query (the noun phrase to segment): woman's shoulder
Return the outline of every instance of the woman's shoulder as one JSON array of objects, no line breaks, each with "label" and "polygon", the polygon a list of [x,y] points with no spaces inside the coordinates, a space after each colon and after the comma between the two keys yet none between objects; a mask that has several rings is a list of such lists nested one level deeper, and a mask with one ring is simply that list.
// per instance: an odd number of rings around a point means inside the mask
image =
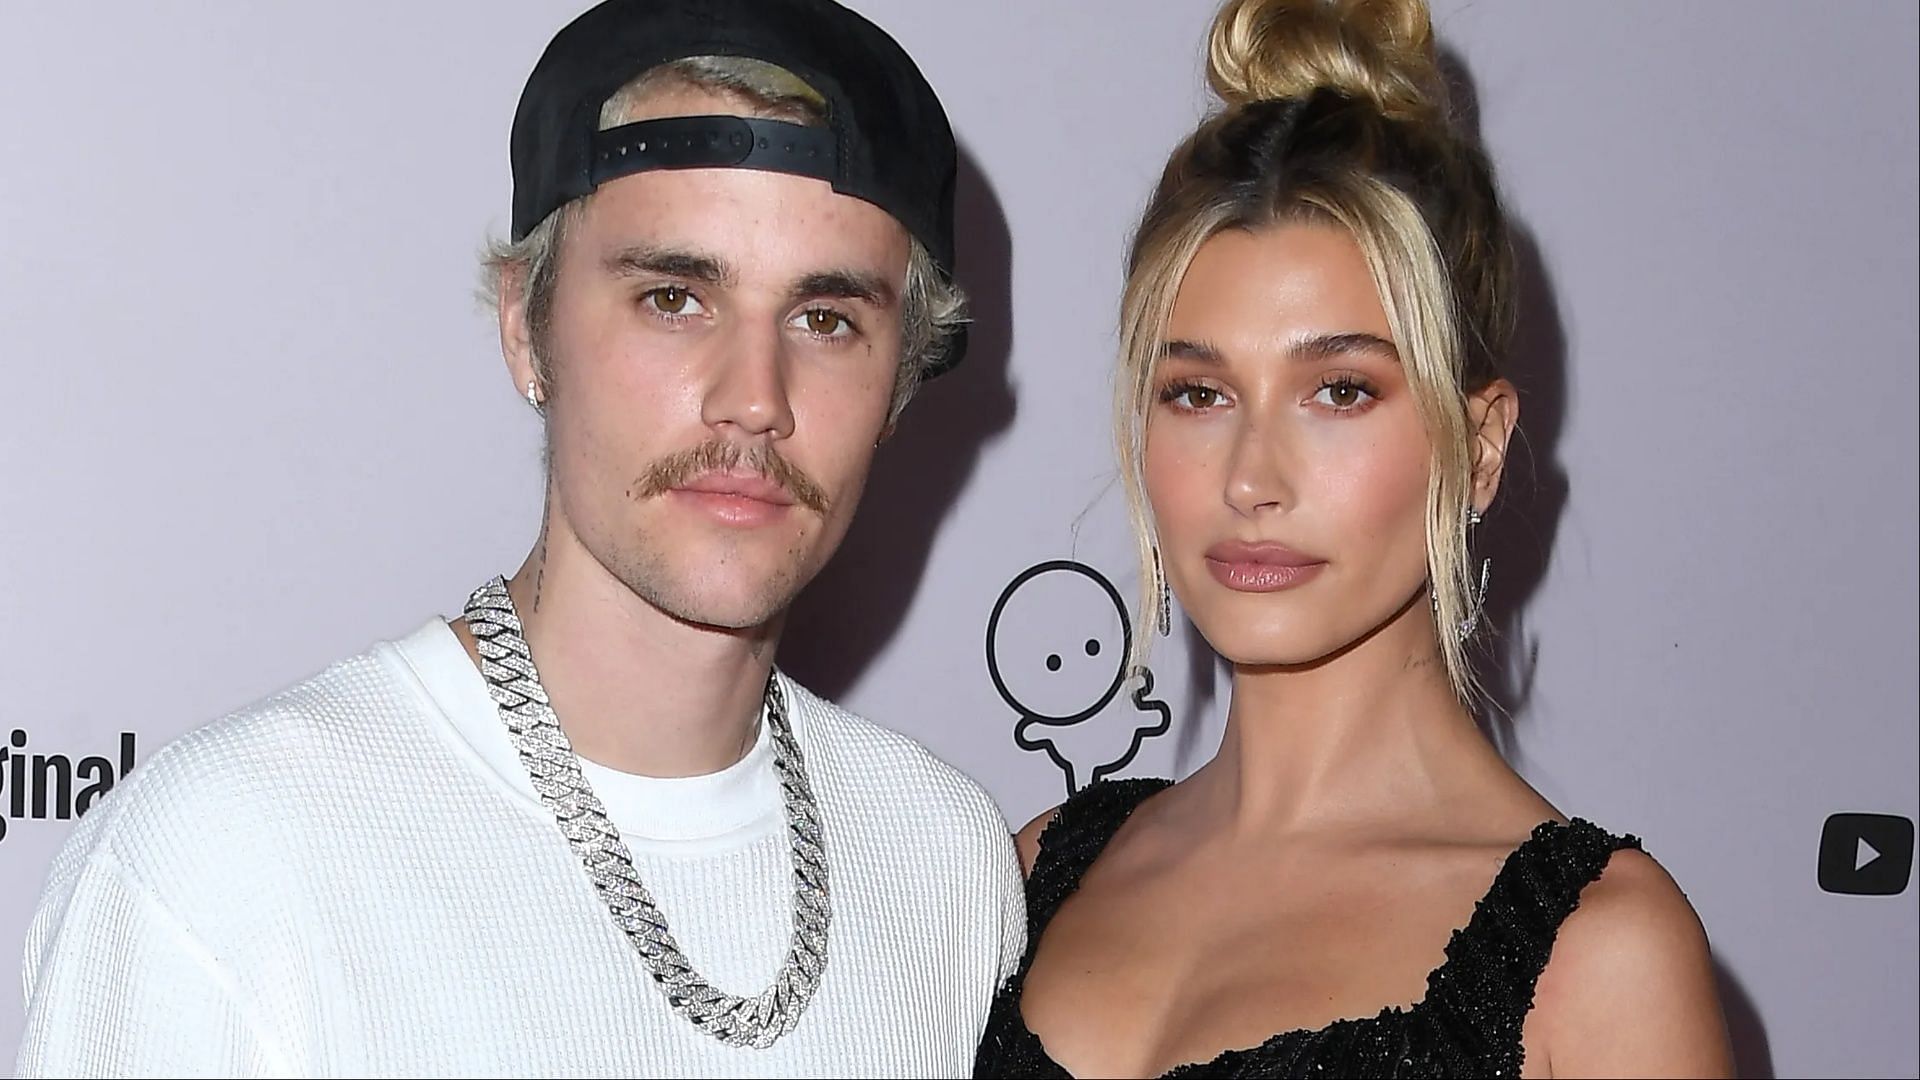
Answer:
[{"label": "woman's shoulder", "polygon": [[1726,1075],[1731,1066],[1710,946],[1703,923],[1683,890],[1666,868],[1634,842],[1576,820],[1563,827],[1606,839],[1595,876],[1580,888],[1551,945],[1551,953],[1536,985],[1527,1039],[1543,1049],[1555,1074],[1631,1075],[1654,1066],[1671,1069],[1676,1062],[1688,1062],[1684,1075]]},{"label": "woman's shoulder", "polygon": [[1541,993],[1546,995],[1552,983],[1611,982],[1617,976],[1645,977],[1659,967],[1674,967],[1690,961],[1708,962],[1706,932],[1690,900],[1666,868],[1636,842],[1608,847],[1595,878],[1581,889],[1556,938],[1551,961],[1542,977]]},{"label": "woman's shoulder", "polygon": [[1577,956],[1597,940],[1601,945],[1623,934],[1677,933],[1699,923],[1684,895],[1662,865],[1645,851],[1639,836],[1611,831],[1581,817],[1565,818],[1557,813],[1533,826],[1517,844],[1511,843],[1496,876],[1476,908],[1476,926],[1532,953],[1534,974],[1551,958]]},{"label": "woman's shoulder", "polygon": [[1023,870],[1030,875],[1044,847],[1056,847],[1068,837],[1082,838],[1092,831],[1108,838],[1135,808],[1149,796],[1171,785],[1172,781],[1159,777],[1096,781],[1074,793],[1065,801],[1037,815],[1014,835]]}]

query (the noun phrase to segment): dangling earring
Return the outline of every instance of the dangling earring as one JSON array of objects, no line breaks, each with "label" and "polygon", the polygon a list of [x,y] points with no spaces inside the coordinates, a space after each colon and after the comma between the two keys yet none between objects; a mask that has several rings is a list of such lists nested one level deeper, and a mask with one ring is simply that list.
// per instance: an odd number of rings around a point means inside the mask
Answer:
[{"label": "dangling earring", "polygon": [[537,390],[537,379],[530,378],[526,390],[525,396],[529,405],[537,410],[541,407],[541,400]]},{"label": "dangling earring", "polygon": [[[1484,557],[1481,561],[1477,590],[1472,595],[1468,612],[1459,629],[1459,636],[1463,642],[1470,638],[1478,625],[1487,595],[1490,577],[1491,557]],[[1476,508],[1468,506],[1466,534],[1469,542],[1474,528],[1483,521],[1483,514]]]},{"label": "dangling earring", "polygon": [[1171,629],[1170,606],[1170,590],[1164,573],[1158,549],[1156,545],[1153,549],[1153,567],[1158,593],[1157,625],[1159,633],[1163,636],[1170,636]]},{"label": "dangling earring", "polygon": [[[1463,643],[1470,638],[1478,625],[1487,595],[1490,577],[1491,561],[1490,557],[1482,559],[1477,588],[1470,593],[1467,615],[1455,629],[1456,636]],[[1482,513],[1470,505],[1467,509],[1462,542],[1470,544],[1472,531],[1484,520]],[[1438,615],[1439,609],[1437,586],[1430,587],[1430,596],[1433,610]]]}]

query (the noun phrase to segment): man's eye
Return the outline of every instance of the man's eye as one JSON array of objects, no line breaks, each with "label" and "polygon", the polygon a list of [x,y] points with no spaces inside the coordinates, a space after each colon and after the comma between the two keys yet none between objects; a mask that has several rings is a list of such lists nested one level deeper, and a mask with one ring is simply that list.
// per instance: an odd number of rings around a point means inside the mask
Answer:
[{"label": "man's eye", "polygon": [[852,322],[838,312],[827,308],[812,308],[802,314],[806,331],[822,337],[838,337],[853,332]]},{"label": "man's eye", "polygon": [[663,286],[648,291],[644,296],[645,301],[657,311],[666,315],[693,315],[702,313],[704,310],[687,289],[677,286]]}]

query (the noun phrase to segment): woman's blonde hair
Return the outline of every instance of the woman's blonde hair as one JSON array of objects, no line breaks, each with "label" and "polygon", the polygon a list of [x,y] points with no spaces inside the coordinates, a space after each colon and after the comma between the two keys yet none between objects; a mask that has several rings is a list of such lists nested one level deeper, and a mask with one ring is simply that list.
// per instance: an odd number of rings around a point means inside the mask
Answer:
[{"label": "woman's blonde hair", "polygon": [[[1143,460],[1154,373],[1181,281],[1202,244],[1217,233],[1305,221],[1336,224],[1354,235],[1373,277],[1417,408],[1433,446],[1424,528],[1441,648],[1451,685],[1463,702],[1477,694],[1464,633],[1474,602],[1466,537],[1473,459],[1467,397],[1499,378],[1497,363],[1511,340],[1512,257],[1506,225],[1485,154],[1452,125],[1423,0],[1230,0],[1215,18],[1208,44],[1209,83],[1222,104],[1172,154],[1132,242],[1123,297],[1116,399],[1116,438],[1142,566],[1141,626],[1156,625],[1161,603],[1155,529],[1145,495]],[[1144,658],[1144,632],[1136,638],[1136,664]]]}]

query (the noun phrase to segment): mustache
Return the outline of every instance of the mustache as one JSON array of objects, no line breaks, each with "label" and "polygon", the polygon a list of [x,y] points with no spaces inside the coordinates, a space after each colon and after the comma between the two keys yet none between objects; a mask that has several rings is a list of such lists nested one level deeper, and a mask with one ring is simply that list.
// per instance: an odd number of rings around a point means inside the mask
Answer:
[{"label": "mustache", "polygon": [[820,485],[772,448],[761,444],[744,448],[735,443],[714,439],[688,449],[669,454],[652,463],[637,481],[633,493],[636,499],[656,497],[682,485],[692,478],[706,473],[736,471],[744,467],[782,488],[797,502],[824,517],[831,508],[831,499]]}]

